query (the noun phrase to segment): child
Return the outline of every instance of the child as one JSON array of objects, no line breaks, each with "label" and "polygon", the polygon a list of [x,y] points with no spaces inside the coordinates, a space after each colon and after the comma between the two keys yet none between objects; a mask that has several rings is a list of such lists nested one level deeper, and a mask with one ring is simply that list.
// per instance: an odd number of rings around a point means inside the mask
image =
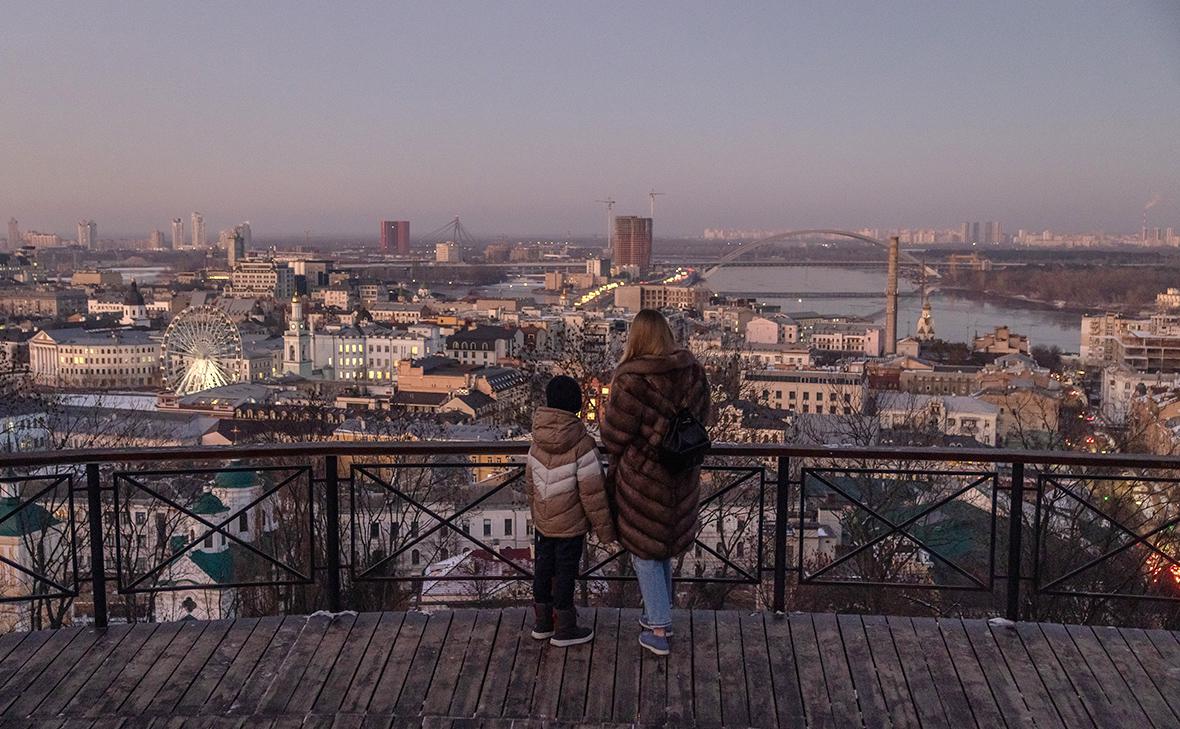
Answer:
[{"label": "child", "polygon": [[533,417],[533,443],[528,455],[525,479],[535,532],[535,568],[534,591],[536,619],[532,637],[539,640],[549,639],[552,646],[565,647],[586,643],[593,639],[593,629],[578,626],[573,602],[576,577],[583,552],[585,535],[593,528],[599,540],[605,544],[615,540],[599,453],[595,444],[577,415],[582,406],[582,391],[577,382],[568,376],[557,376],[546,387],[546,407],[538,408]]}]

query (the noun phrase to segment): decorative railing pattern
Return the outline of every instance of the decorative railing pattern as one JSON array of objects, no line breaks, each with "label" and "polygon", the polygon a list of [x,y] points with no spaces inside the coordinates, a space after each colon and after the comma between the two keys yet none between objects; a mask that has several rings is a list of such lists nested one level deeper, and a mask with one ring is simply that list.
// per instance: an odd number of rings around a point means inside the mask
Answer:
[{"label": "decorative railing pattern", "polygon": [[[355,589],[400,583],[525,581],[532,578],[532,565],[506,553],[464,521],[500,499],[520,499],[526,443],[316,443],[237,447],[74,451],[0,456],[9,476],[0,480],[8,495],[0,519],[0,567],[22,591],[7,585],[0,602],[89,597],[96,624],[108,622],[107,597],[199,589],[313,586],[322,607],[338,612]],[[1039,599],[1180,601],[1180,458],[974,449],[808,448],[773,445],[718,445],[706,463],[702,514],[726,538],[697,536],[692,549],[711,569],[681,570],[676,579],[685,583],[755,586],[761,600],[778,612],[787,609],[788,597],[811,590],[895,588],[980,595],[993,610],[1013,619],[1035,616]],[[496,573],[433,574],[398,563],[423,545],[445,539],[475,548],[500,567]],[[173,579],[172,571],[183,557],[216,539],[248,559],[251,570],[230,570],[210,582]],[[233,504],[205,503],[195,485],[218,474],[260,474],[265,482],[251,497]],[[622,549],[602,549],[584,564],[579,579],[594,584],[633,579]],[[28,557],[37,548],[19,546],[32,514],[37,528],[53,527],[53,543],[64,551],[55,571]],[[413,528],[394,543],[364,516],[368,504],[412,515]],[[259,537],[267,527],[242,516],[259,509],[280,510],[296,529],[281,540]],[[176,516],[176,524],[133,524],[126,513],[135,499],[151,501]],[[148,559],[136,554],[136,526],[167,536],[168,548]],[[392,543],[380,551],[365,546],[369,528]],[[496,473],[475,488],[465,475],[479,468]],[[1034,488],[1025,489],[1025,469],[1032,469]],[[85,503],[75,503],[75,491],[86,491]],[[257,535],[243,537],[252,522]]]}]

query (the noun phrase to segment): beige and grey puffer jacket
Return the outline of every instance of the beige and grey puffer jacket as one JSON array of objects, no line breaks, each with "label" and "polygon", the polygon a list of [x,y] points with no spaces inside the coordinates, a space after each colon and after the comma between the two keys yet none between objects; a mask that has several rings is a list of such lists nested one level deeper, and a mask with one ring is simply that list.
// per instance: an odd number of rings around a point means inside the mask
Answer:
[{"label": "beige and grey puffer jacket", "polygon": [[533,420],[533,444],[529,451],[525,475],[526,487],[535,528],[542,535],[555,538],[577,537],[593,529],[600,542],[606,543],[616,540],[604,483],[605,479],[597,447],[576,415],[560,409],[542,407],[535,412]]}]

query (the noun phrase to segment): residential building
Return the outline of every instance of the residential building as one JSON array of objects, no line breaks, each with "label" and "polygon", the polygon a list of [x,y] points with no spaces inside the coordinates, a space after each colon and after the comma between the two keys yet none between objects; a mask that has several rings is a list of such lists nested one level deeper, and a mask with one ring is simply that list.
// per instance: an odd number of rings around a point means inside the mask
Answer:
[{"label": "residential building", "polygon": [[10,218],[7,225],[7,251],[17,251],[21,247],[22,239],[19,228],[19,224],[16,218]]},{"label": "residential building", "polygon": [[1101,413],[1104,420],[1113,425],[1121,425],[1126,421],[1134,398],[1157,388],[1180,388],[1180,372],[1158,372],[1150,373],[1140,372],[1120,364],[1105,368],[1101,377]]},{"label": "residential building", "polygon": [[864,374],[831,370],[801,369],[772,370],[742,372],[741,392],[745,399],[776,409],[805,414],[848,415],[859,413],[863,406],[865,394]]},{"label": "residential building", "polygon": [[281,301],[289,299],[295,294],[294,273],[287,263],[265,259],[248,259],[236,264],[231,275],[231,290],[234,295],[245,296],[269,296]]},{"label": "residential building", "polygon": [[[191,215],[191,244],[193,248],[204,249],[207,242],[204,216],[200,213],[194,211]],[[174,223],[174,233],[176,228]]]},{"label": "residential building", "polygon": [[171,224],[171,245],[174,250],[182,250],[185,246],[184,225],[181,218],[173,218]]},{"label": "residential building", "polygon": [[881,429],[937,433],[946,436],[971,438],[981,444],[995,447],[997,442],[999,407],[984,400],[962,396],[936,396],[905,393],[879,393],[876,406]]},{"label": "residential building", "polygon": [[1030,350],[1030,344],[1027,336],[1011,332],[1008,326],[999,326],[991,333],[975,337],[973,343],[973,351],[979,353],[1002,355],[1021,353],[1027,354]]},{"label": "residential building", "polygon": [[799,325],[789,316],[778,314],[763,316],[755,316],[748,321],[745,326],[745,341],[750,344],[774,345],[788,343],[796,343],[799,339]]},{"label": "residential building", "polygon": [[516,356],[524,345],[524,335],[518,330],[492,326],[480,326],[473,329],[458,331],[446,338],[446,355],[464,364],[489,365],[497,365],[507,358]]},{"label": "residential building", "polygon": [[73,273],[70,283],[72,287],[92,287],[115,288],[122,286],[124,277],[117,271],[109,270],[80,270]]},{"label": "residential building", "polygon": [[883,352],[883,336],[881,328],[852,322],[833,322],[814,326],[806,339],[812,348],[819,350],[842,352],[855,352],[871,357],[880,357]]},{"label": "residential building", "polygon": [[445,242],[441,242],[436,245],[436,262],[443,263],[457,263],[461,262],[461,258],[459,245],[454,242],[449,241]]},{"label": "residential building", "polygon": [[617,216],[614,220],[612,259],[614,265],[623,269],[633,268],[640,272],[644,272],[650,267],[653,235],[652,218],[632,216]]},{"label": "residential building", "polygon": [[148,244],[150,249],[155,250],[163,250],[167,248],[167,242],[163,231],[156,229],[149,234],[149,239]]},{"label": "residential building", "polygon": [[710,292],[702,287],[653,284],[636,284],[616,288],[614,292],[614,306],[632,312],[637,312],[642,309],[667,309],[700,310],[709,302]]},{"label": "residential building", "polygon": [[26,287],[13,287],[0,290],[0,314],[13,317],[27,317],[64,318],[76,313],[84,312],[87,308],[87,296],[84,291],[75,289],[38,288]]}]

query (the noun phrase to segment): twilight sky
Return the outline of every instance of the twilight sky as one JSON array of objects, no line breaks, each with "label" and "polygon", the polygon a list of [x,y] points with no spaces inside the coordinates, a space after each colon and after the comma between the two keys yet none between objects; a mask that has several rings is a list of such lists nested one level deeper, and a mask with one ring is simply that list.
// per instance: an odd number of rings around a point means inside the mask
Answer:
[{"label": "twilight sky", "polygon": [[646,213],[648,188],[669,193],[657,201],[657,234],[699,234],[704,227],[879,226],[956,226],[961,220],[1000,220],[1006,228],[1137,230],[1143,205],[1156,193],[1165,200],[1151,211],[1153,225],[1180,225],[1180,4],[1172,0],[813,1],[729,2],[217,2],[0,0],[0,219],[71,235],[77,218],[95,217],[101,235],[145,234],[197,209],[206,214],[210,231],[249,218],[257,237],[293,233],[376,233],[379,217],[407,217],[421,234],[459,213],[474,235],[596,233],[604,227],[603,196],[614,195],[619,214]]}]

